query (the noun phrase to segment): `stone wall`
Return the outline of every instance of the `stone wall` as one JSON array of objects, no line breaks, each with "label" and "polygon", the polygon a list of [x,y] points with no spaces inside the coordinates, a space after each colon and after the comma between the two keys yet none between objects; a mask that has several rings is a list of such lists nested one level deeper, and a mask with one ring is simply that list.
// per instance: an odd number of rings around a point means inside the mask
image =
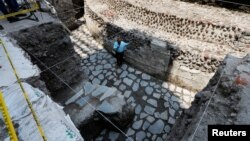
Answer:
[{"label": "stone wall", "polygon": [[[96,23],[93,23],[95,21],[88,22],[89,27],[96,25],[94,24],[100,25],[101,29],[100,28],[100,33],[94,33],[96,34],[103,35],[107,38],[106,46],[112,52],[112,43],[117,35],[122,35],[125,39],[130,41],[131,43],[126,55],[126,60],[141,69],[151,74],[157,75],[163,77],[167,74],[162,75],[167,71],[167,67],[153,67],[156,65],[166,65],[169,63],[167,60],[171,61],[177,58],[179,63],[191,69],[203,70],[203,72],[215,72],[222,58],[216,58],[216,56],[212,56],[205,54],[203,55],[199,54],[195,54],[192,52],[187,51],[183,51],[177,48],[166,41],[162,41],[156,39],[152,37],[146,37],[146,35],[142,33],[139,33],[135,31],[131,31],[127,32],[122,29],[123,28],[118,27],[113,24],[107,23],[101,18],[90,9],[88,8],[87,13],[90,18],[95,20]],[[153,46],[149,45],[156,40],[159,42],[157,43],[162,42],[161,45],[157,45],[158,47]],[[165,59],[165,64],[158,62],[164,62]],[[97,27],[93,28],[97,30]],[[143,60],[149,60],[146,62]],[[92,32],[97,32],[96,30]],[[143,48],[146,46],[148,48]],[[151,58],[147,57],[150,56]],[[166,55],[164,56],[161,55]]]},{"label": "stone wall", "polygon": [[225,3],[224,1],[212,0],[178,0],[181,1],[196,3],[209,5],[222,7],[235,10],[243,12],[250,13],[250,8],[247,6],[244,5],[249,5],[250,3],[248,0],[225,0]]},{"label": "stone wall", "polygon": [[229,2],[233,2],[241,4],[249,4],[249,1],[243,0],[225,0],[225,2],[216,0],[180,0],[183,1],[196,2],[211,3],[220,3],[218,2],[224,3]]},{"label": "stone wall", "polygon": [[[164,13],[154,12],[142,7],[133,5],[125,0],[110,0],[106,1],[101,0],[87,1],[86,6],[86,23],[91,32],[104,43],[109,50],[111,50],[112,44],[117,35],[122,35],[133,44],[128,49],[126,55],[126,61],[147,73],[151,74],[165,80],[168,79],[173,83],[181,84],[184,87],[195,90],[201,90],[207,83],[227,53],[234,53],[235,55],[244,56],[250,46],[250,35],[247,31],[235,26],[228,26],[233,24],[228,24],[226,23],[218,25],[213,24],[201,19],[200,21],[192,20],[192,16],[188,19],[182,18]],[[160,49],[152,45],[156,41]],[[165,60],[165,67],[161,60]],[[167,47],[164,49],[161,47],[163,46]]]},{"label": "stone wall", "polygon": [[218,66],[220,65],[221,60],[220,58],[216,58],[209,56],[205,54],[206,55],[195,54],[190,51],[179,51],[178,54],[178,58],[177,56],[178,63],[179,63],[183,66],[185,66],[191,69],[202,70],[200,71],[205,72],[212,73],[216,71]]},{"label": "stone wall", "polygon": [[[178,83],[178,85],[182,86],[188,89],[196,90],[200,90],[207,84],[208,80],[202,78],[206,77],[210,78],[212,74],[207,75],[205,74],[201,74],[199,70],[202,66],[205,72],[214,72],[217,67],[214,68],[215,65],[207,65],[204,68],[203,65],[208,63],[212,60],[214,64],[218,64],[219,62],[212,59],[212,56],[207,56],[203,59],[200,60],[200,65],[196,62],[200,57],[198,54],[195,58],[192,52],[188,53],[179,49],[179,48],[172,44],[164,40],[160,40],[153,37],[145,36],[147,35],[137,31],[126,31],[122,28],[108,22],[106,22],[88,7],[86,7],[86,22],[89,29],[96,38],[100,40],[111,53],[114,39],[118,35],[122,35],[125,39],[130,41],[130,45],[127,50],[125,56],[125,61],[126,61],[133,66],[160,79],[165,80],[167,79],[173,83]],[[179,69],[180,65],[184,65],[188,68],[198,69],[198,71],[193,71],[185,69]],[[175,60],[176,64],[172,62]]]},{"label": "stone wall", "polygon": [[[154,76],[159,78],[164,79],[166,78],[167,70],[171,55],[170,54],[170,49],[168,46],[166,41],[162,41],[152,37],[147,36],[144,34],[138,31],[134,30],[130,31],[126,31],[121,28],[109,23],[107,23],[104,21],[90,9],[88,8],[86,13],[88,14],[89,18],[88,17],[86,18],[88,26],[92,32],[96,32],[95,35],[102,40],[103,43],[110,53],[111,51],[112,53],[113,43],[117,36],[122,36],[125,40],[126,41],[130,43],[126,52],[125,53],[125,61],[126,61],[130,64],[132,64],[137,68]],[[96,27],[92,26],[96,25]],[[92,31],[95,30],[97,31]]]},{"label": "stone wall", "polygon": [[145,8],[136,6],[132,4],[122,0],[104,0],[103,2],[106,4],[120,15],[124,16],[127,19],[146,26],[161,30],[181,36],[184,36],[192,39],[196,39],[209,42],[215,43],[228,44],[232,46],[238,42],[241,42],[241,38],[246,35],[245,34],[242,29],[232,26],[220,25],[216,25],[208,22],[200,21],[196,21],[180,17],[174,15],[170,15],[166,13],[159,13],[149,10]]}]

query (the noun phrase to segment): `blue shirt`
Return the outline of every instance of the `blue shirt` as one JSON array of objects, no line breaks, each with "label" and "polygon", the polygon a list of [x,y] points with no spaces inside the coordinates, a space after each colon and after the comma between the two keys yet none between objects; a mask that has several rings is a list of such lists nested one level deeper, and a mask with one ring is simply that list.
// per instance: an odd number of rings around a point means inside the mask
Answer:
[{"label": "blue shirt", "polygon": [[[116,41],[113,46],[113,48],[115,51],[120,53],[125,51],[127,46],[129,43],[124,43],[126,42],[121,41],[120,46],[119,45],[117,41]],[[117,48],[118,48],[118,49],[117,50]]]}]

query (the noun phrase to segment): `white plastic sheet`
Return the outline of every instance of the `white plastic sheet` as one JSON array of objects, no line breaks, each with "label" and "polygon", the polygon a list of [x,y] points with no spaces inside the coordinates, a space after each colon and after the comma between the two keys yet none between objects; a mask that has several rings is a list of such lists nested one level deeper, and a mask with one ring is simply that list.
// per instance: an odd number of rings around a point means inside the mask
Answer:
[{"label": "white plastic sheet", "polygon": [[[18,74],[21,79],[25,79],[29,78],[33,76],[39,76],[39,70],[37,66],[32,64],[30,60],[26,57],[25,56],[25,52],[21,50],[23,49],[17,47],[17,45],[13,44],[8,37],[6,37],[1,34],[0,33],[0,37],[4,43],[5,46],[8,52]],[[2,45],[0,43],[0,66],[1,64],[2,68],[0,68],[0,87],[4,86],[8,86],[13,83],[16,82],[16,78],[15,76],[12,68],[6,54]]]},{"label": "white plastic sheet", "polygon": [[[33,109],[35,110],[41,124],[45,133],[46,137],[48,141],[84,141],[80,134],[78,130],[74,125],[68,115],[66,115],[60,106],[52,101],[50,97],[46,96],[43,92],[36,88],[34,88],[30,85],[26,83],[23,83],[25,89],[33,105]],[[38,131],[38,129],[28,106],[23,95],[19,85],[18,84],[14,84],[9,87],[6,87],[3,91],[5,100],[11,116],[14,123],[20,124],[17,130],[19,139],[26,141],[43,141]]]}]

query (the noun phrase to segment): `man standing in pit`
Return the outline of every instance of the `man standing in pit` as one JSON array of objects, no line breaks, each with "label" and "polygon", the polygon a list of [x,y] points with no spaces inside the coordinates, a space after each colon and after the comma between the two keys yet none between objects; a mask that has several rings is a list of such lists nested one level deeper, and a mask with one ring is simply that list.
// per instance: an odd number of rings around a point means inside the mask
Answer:
[{"label": "man standing in pit", "polygon": [[127,46],[129,43],[124,42],[120,36],[118,38],[117,36],[117,41],[114,42],[113,49],[114,49],[116,54],[117,64],[118,67],[122,66],[124,54],[125,51]]}]

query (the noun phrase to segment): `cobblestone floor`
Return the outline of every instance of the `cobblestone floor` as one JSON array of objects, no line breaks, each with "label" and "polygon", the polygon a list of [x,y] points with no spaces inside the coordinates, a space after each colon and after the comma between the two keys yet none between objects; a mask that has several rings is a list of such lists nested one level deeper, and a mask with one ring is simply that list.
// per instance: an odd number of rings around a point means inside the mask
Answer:
[{"label": "cobblestone floor", "polygon": [[[172,126],[175,122],[176,118],[178,118],[182,112],[182,108],[189,108],[194,98],[195,93],[174,85],[170,83],[161,81],[130,66],[125,64],[120,68],[116,68],[116,59],[91,37],[90,33],[85,26],[81,26],[78,30],[74,31],[71,37],[72,40],[75,44],[75,50],[82,58],[82,67],[90,82],[96,84],[104,85],[117,88],[124,96],[127,102],[135,106],[135,111],[136,115],[134,118],[134,122],[124,132],[134,140],[142,141],[140,140],[151,141],[151,140],[162,141],[170,131]],[[109,140],[113,141],[118,140],[127,140],[123,134],[112,131],[104,130],[98,138],[96,138],[96,141]]]}]

